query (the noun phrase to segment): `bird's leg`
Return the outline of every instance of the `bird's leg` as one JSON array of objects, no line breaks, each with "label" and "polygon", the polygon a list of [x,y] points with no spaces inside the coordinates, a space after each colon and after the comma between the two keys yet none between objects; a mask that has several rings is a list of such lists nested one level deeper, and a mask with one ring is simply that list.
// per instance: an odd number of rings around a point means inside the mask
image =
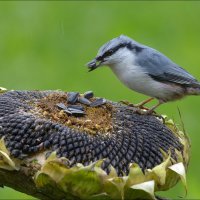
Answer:
[{"label": "bird's leg", "polygon": [[134,104],[127,101],[119,101],[124,104],[132,107],[136,107],[143,108],[143,104],[144,105],[149,102],[153,100],[155,98],[149,98],[137,104]]},{"label": "bird's leg", "polygon": [[135,107],[140,107],[138,108],[144,107],[142,106],[149,102],[153,100],[155,98],[150,97],[152,98],[149,98],[137,104],[134,104]]},{"label": "bird's leg", "polygon": [[141,110],[137,110],[137,111],[139,114],[143,114],[147,115],[152,114],[157,107],[164,103],[164,101],[160,100],[159,101],[159,102],[148,110],[146,111]]},{"label": "bird's leg", "polygon": [[162,100],[159,100],[159,102],[148,110],[148,112],[147,110],[148,114],[150,114],[159,106],[164,103]]}]

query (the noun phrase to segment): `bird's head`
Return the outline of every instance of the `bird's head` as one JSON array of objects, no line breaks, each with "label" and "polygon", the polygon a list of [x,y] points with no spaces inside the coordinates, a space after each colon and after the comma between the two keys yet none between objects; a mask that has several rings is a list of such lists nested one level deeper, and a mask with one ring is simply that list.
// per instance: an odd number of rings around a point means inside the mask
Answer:
[{"label": "bird's head", "polygon": [[139,44],[130,38],[124,35],[120,35],[120,36],[111,40],[102,46],[99,50],[96,57],[91,61],[87,63],[87,65],[89,69],[89,71],[92,71],[97,68],[101,66],[106,65],[111,66],[123,61],[130,58],[130,56],[134,56],[134,48]]}]

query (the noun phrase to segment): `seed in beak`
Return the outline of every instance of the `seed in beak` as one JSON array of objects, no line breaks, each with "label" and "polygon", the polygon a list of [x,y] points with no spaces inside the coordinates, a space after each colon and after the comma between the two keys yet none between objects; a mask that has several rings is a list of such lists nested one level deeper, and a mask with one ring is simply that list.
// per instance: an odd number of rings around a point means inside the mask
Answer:
[{"label": "seed in beak", "polygon": [[94,59],[88,63],[87,62],[87,66],[90,68],[92,68],[96,67],[96,59]]},{"label": "seed in beak", "polygon": [[100,61],[95,58],[96,59],[94,59],[88,63],[87,62],[88,69],[89,67],[89,72],[92,71],[101,65],[101,61]]}]

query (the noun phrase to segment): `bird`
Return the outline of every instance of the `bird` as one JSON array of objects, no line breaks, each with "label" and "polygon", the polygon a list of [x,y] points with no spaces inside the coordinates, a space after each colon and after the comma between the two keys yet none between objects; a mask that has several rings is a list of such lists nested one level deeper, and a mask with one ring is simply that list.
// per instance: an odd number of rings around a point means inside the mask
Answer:
[{"label": "bird", "polygon": [[121,35],[113,39],[101,46],[95,58],[86,64],[89,70],[92,71],[102,66],[108,66],[118,78],[122,83],[132,90],[143,94],[151,97],[135,105],[140,108],[141,108],[146,104],[154,99],[158,99],[158,103],[145,111],[145,114],[152,114],[157,107],[164,103],[180,99],[188,95],[200,95],[200,82],[184,69],[178,65],[162,53],[155,49],[148,46],[142,44],[136,41],[125,35]]}]

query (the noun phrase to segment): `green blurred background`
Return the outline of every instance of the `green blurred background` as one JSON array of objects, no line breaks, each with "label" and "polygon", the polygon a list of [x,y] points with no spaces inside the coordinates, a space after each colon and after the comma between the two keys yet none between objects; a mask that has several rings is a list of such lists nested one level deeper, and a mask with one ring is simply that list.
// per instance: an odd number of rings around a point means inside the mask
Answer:
[{"label": "green blurred background", "polygon": [[[89,73],[84,65],[95,56],[98,49],[101,45],[114,37],[118,36],[123,33],[131,37],[140,42],[157,49],[167,55],[174,61],[185,68],[200,80],[200,10],[200,2],[175,2],[171,1],[167,2],[130,1],[90,2],[86,2],[78,1],[74,2],[56,1],[43,2],[39,1],[9,1],[11,2],[0,1],[0,71],[1,79],[0,86],[10,89],[23,90],[40,89],[38,90],[58,89],[83,92],[87,90],[93,90],[96,96],[103,96],[114,101],[118,101],[124,99],[134,102],[139,102],[147,97],[131,91],[121,84],[108,68],[103,68],[93,72]],[[191,139],[192,144],[191,159],[187,177],[188,179],[188,199],[196,199],[200,198],[200,192],[199,185],[200,175],[199,171],[200,167],[199,155],[200,133],[200,125],[198,121],[200,116],[200,97],[196,97],[192,96],[180,101],[169,103],[160,107],[157,112],[166,114],[180,123],[177,106],[180,108],[185,127]],[[33,198],[8,188],[4,189],[0,188],[0,199],[33,199]],[[182,186],[179,184],[169,191],[160,193],[161,195],[174,198],[184,197],[184,191]]]}]

